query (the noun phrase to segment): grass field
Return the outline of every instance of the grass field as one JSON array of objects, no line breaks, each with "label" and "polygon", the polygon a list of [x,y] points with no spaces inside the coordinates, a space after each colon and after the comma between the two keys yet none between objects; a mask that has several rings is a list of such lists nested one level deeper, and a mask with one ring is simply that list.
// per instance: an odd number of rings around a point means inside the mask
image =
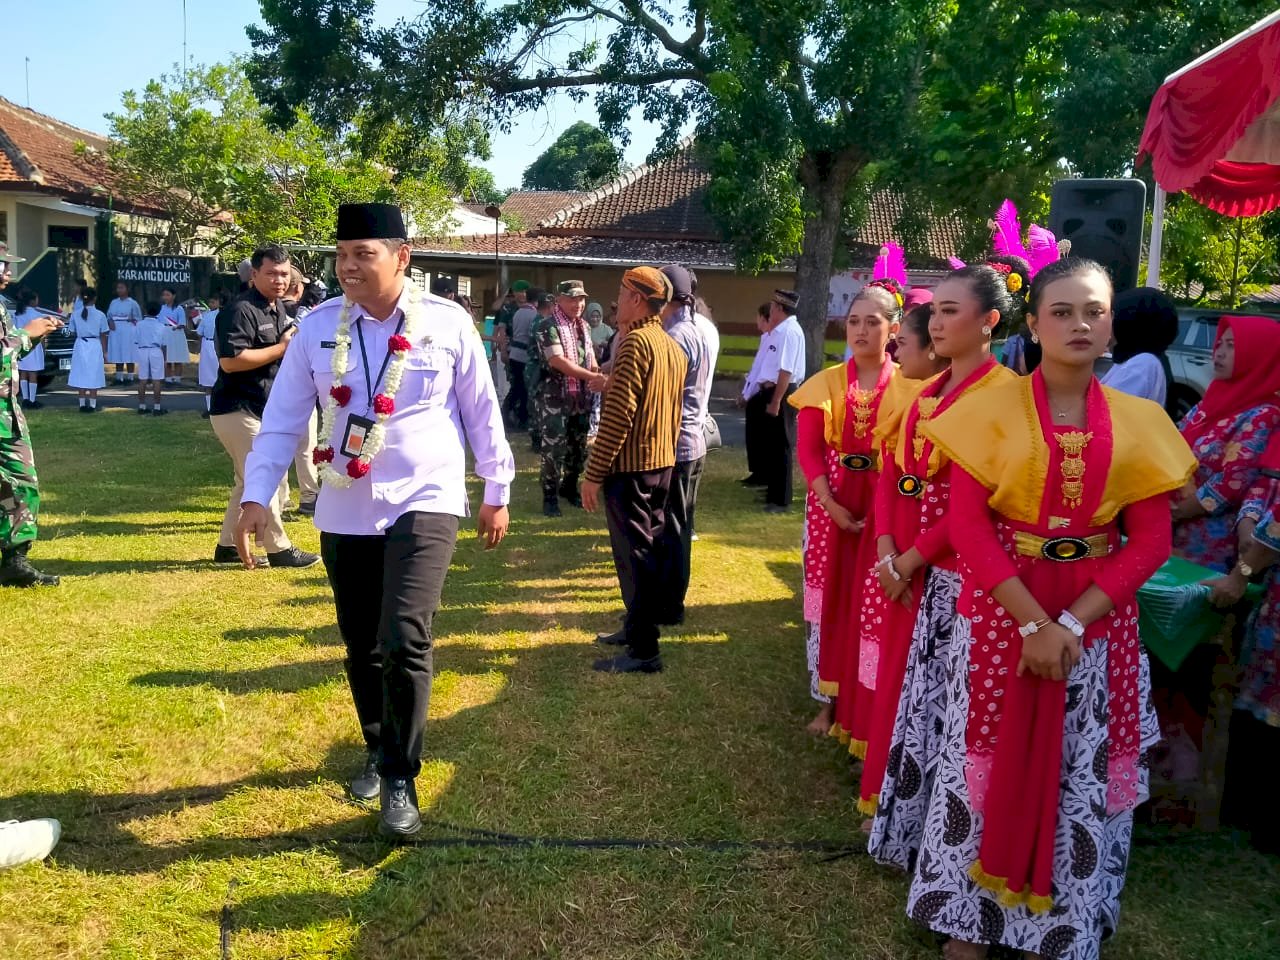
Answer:
[{"label": "grass field", "polygon": [[[811,715],[799,617],[799,518],[762,517],[732,480],[742,472],[737,451],[714,453],[701,505],[688,627],[666,643],[664,675],[612,678],[591,673],[592,633],[613,626],[618,606],[602,521],[579,513],[551,522],[536,515],[536,478],[524,453],[512,535],[502,552],[484,555],[469,538],[460,544],[436,626],[439,648],[421,793],[426,821],[421,845],[396,849],[375,838],[375,814],[344,799],[344,781],[362,757],[323,572],[215,570],[209,563],[230,471],[206,424],[189,413],[155,421],[112,410],[93,418],[48,408],[33,424],[45,494],[44,538],[32,556],[65,580],[60,590],[0,594],[0,818],[58,816],[65,836],[51,861],[0,874],[0,958],[525,958],[814,958],[920,960],[938,955],[933,941],[903,917],[905,881],[864,856],[848,771],[833,742],[811,742],[801,730]],[[1103,950],[1106,960],[1280,957],[1280,864],[1221,837],[1139,833],[1119,937]],[[314,549],[318,535],[303,522],[289,525],[296,542]],[[582,844],[607,837],[665,842],[659,845]]]}]

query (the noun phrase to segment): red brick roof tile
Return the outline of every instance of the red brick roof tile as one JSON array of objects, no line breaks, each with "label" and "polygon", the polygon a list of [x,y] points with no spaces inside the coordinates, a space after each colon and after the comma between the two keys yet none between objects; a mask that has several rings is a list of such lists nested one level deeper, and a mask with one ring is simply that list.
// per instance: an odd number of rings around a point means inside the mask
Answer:
[{"label": "red brick roof tile", "polygon": [[515,191],[506,198],[500,206],[504,214],[515,217],[522,221],[525,229],[532,228],[544,219],[573,204],[585,197],[585,193],[570,191],[533,190],[535,191]]},{"label": "red brick roof tile", "polygon": [[[24,187],[85,202],[104,202],[96,186],[112,187],[112,178],[104,163],[109,141],[104,136],[76,127],[0,98],[0,186]],[[141,212],[161,212],[145,203],[131,204]],[[116,193],[115,206],[131,206],[125,201]],[[80,144],[89,150],[88,155],[81,152]]]},{"label": "red brick roof tile", "polygon": [[[504,234],[500,242],[501,255],[514,257],[579,258],[580,262],[653,263],[681,262],[700,267],[727,268],[734,264],[732,250],[705,204],[710,175],[690,140],[683,142],[673,156],[656,164],[639,166],[596,190],[578,196],[533,224],[528,231]],[[897,229],[904,198],[889,191],[879,191],[872,199],[863,226],[847,241],[856,267],[870,267],[884,242],[902,242]],[[923,239],[923,250],[908,249],[908,266],[918,269],[945,267],[947,258],[957,252],[966,237],[962,223],[954,216],[933,217]],[[493,236],[414,241],[420,251],[442,254],[452,252],[470,257],[493,256]],[[503,210],[528,202],[525,198],[541,196],[538,192],[520,192],[509,198]]]}]

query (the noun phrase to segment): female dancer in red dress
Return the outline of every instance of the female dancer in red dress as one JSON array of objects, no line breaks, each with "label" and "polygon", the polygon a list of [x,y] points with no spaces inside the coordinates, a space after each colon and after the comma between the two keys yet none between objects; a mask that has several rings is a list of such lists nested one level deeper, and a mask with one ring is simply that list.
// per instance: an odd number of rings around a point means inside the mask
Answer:
[{"label": "female dancer in red dress", "polygon": [[886,352],[887,342],[897,332],[903,295],[894,280],[878,280],[866,285],[853,299],[846,323],[847,339],[853,358],[808,380],[789,400],[798,410],[797,457],[808,482],[805,567],[819,576],[822,588],[805,599],[818,599],[818,610],[806,610],[806,619],[820,626],[816,667],[818,692],[834,699],[825,703],[808,730],[822,736],[841,725],[853,726],[854,688],[851,678],[857,655],[860,596],[850,588],[874,562],[873,537],[866,529],[872,509],[878,470],[874,432],[882,402],[897,378],[897,368]]},{"label": "female dancer in red dress", "polygon": [[880,629],[876,692],[858,805],[864,813],[875,813],[868,849],[876,859],[908,869],[914,861],[923,827],[932,777],[938,758],[944,702],[942,659],[953,621],[960,578],[949,532],[949,459],[925,437],[923,426],[962,397],[1017,377],[992,358],[990,344],[1001,323],[1015,319],[1026,288],[1025,261],[1018,272],[1003,272],[988,264],[967,266],[950,274],[936,290],[930,327],[935,354],[951,358],[950,368],[926,385],[902,418],[892,461],[886,460],[878,492],[877,527],[880,583],[888,602]]},{"label": "female dancer in red dress", "polygon": [[952,939],[943,950],[949,960],[977,960],[994,944],[1005,944],[1031,958],[1097,960],[1100,940],[1115,929],[1135,806],[1147,797],[1147,774],[1141,754],[1158,739],[1148,668],[1137,635],[1136,591],[1171,554],[1169,503],[1195,469],[1193,453],[1157,404],[1098,385],[1092,366],[1110,341],[1112,286],[1103,268],[1091,261],[1067,260],[1044,268],[1033,283],[1031,329],[1043,346],[1043,360],[1035,374],[967,397],[926,428],[926,436],[952,460],[952,534],[965,574],[952,640],[946,649],[944,743],[908,902],[909,916]]}]

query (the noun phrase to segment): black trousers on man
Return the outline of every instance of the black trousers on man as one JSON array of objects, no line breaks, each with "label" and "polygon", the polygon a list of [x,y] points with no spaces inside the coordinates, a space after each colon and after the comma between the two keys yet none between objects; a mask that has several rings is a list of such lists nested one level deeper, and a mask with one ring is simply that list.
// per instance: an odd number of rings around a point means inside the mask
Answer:
[{"label": "black trousers on man", "polygon": [[764,474],[763,459],[761,455],[762,421],[766,418],[765,405],[759,402],[759,392],[746,403],[744,414],[744,439],[746,451],[748,474],[753,480],[761,480]]},{"label": "black trousers on man", "polygon": [[524,430],[528,427],[530,414],[528,407],[529,401],[527,388],[524,362],[509,359],[508,392],[504,405],[508,423],[512,428]]},{"label": "black trousers on man", "polygon": [[672,480],[672,467],[661,470],[614,474],[607,477],[602,486],[606,516],[614,560],[626,610],[624,629],[630,654],[637,659],[650,659],[658,655],[659,625],[671,622],[660,541],[665,527],[668,495]]},{"label": "black trousers on man", "polygon": [[673,470],[666,505],[664,527],[659,541],[660,565],[665,603],[663,623],[678,624],[684,621],[684,605],[691,577],[691,556],[695,506],[706,456],[694,460],[678,462]]},{"label": "black trousers on man", "polygon": [[766,505],[790,506],[793,499],[793,460],[796,437],[797,410],[787,401],[796,388],[789,385],[781,403],[779,416],[771,416],[767,409],[777,389],[775,385],[763,389],[748,401],[748,414],[755,406],[758,419],[759,442],[759,463],[752,473],[766,483]]},{"label": "black trousers on man", "polygon": [[370,536],[321,533],[321,552],[334,596],[339,629],[346,648],[345,668],[362,732],[368,749],[380,755],[379,773],[388,778],[415,778],[420,770],[424,732],[433,672],[431,626],[457,539],[458,518],[447,514],[413,512],[402,515],[385,534]]}]

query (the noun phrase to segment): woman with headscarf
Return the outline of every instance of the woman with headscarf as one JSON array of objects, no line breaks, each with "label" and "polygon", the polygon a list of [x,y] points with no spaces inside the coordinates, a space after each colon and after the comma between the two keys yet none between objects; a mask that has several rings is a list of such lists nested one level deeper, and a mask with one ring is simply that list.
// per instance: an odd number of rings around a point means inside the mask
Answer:
[{"label": "woman with headscarf", "polygon": [[1168,382],[1171,378],[1166,352],[1178,335],[1178,317],[1174,303],[1162,292],[1154,288],[1144,287],[1126,291],[1116,297],[1114,305],[1112,360],[1114,364],[1101,379],[1101,384],[1131,395],[1145,398],[1166,407]]},{"label": "woman with headscarf", "polygon": [[1241,656],[1243,670],[1229,734],[1229,748],[1223,804],[1223,821],[1250,831],[1255,848],[1280,854],[1280,824],[1274,814],[1275,792],[1271,765],[1259,760],[1280,756],[1280,435],[1274,436],[1259,462],[1259,478],[1241,506],[1238,525],[1239,563],[1213,586],[1223,602],[1238,603],[1251,579],[1260,579],[1264,595],[1248,621]]},{"label": "woman with headscarf", "polygon": [[1181,422],[1180,431],[1200,462],[1192,483],[1173,506],[1174,554],[1225,574],[1235,565],[1237,556],[1237,515],[1244,498],[1257,480],[1261,456],[1280,421],[1280,322],[1265,317],[1223,316],[1220,321],[1213,357],[1214,378],[1202,399]]}]

